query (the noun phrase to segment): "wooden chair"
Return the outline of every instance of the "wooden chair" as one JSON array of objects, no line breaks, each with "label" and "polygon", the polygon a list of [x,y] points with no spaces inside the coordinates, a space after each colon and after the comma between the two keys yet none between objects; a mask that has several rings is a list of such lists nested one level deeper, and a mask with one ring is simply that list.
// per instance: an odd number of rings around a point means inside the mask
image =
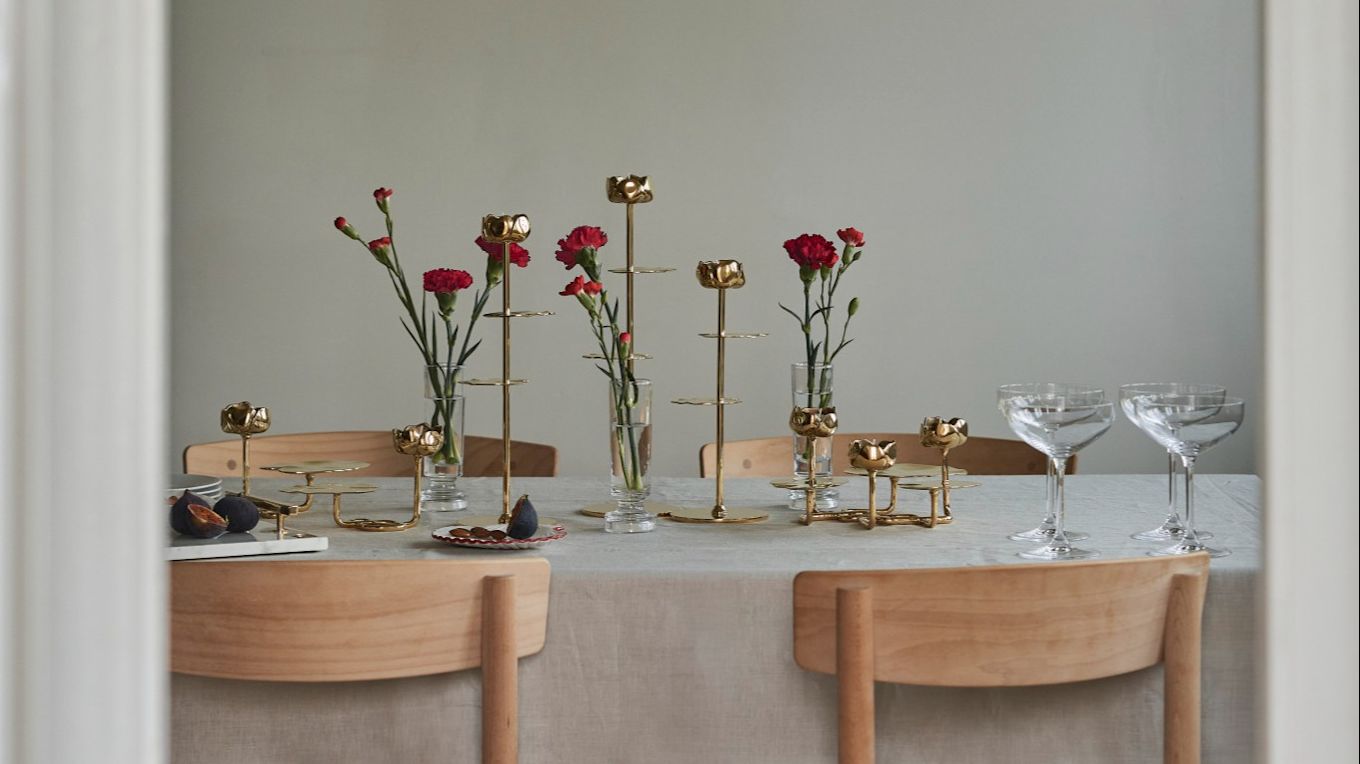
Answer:
[{"label": "wooden chair", "polygon": [[419,676],[482,667],[482,761],[500,764],[517,761],[517,658],[539,652],[545,643],[550,569],[544,558],[489,560],[226,562],[192,562],[171,564],[171,670],[178,673],[241,680],[300,682],[354,681]]},{"label": "wooden chair", "polygon": [[1077,682],[1132,672],[1164,662],[1164,761],[1179,764],[1199,762],[1201,617],[1209,567],[1207,554],[1189,556],[1095,562],[937,569],[802,572],[794,581],[794,645],[796,662],[804,669],[838,675],[840,763],[871,764],[874,759],[874,681],[957,687],[1003,687]]},{"label": "wooden chair", "polygon": [[[1045,474],[1047,457],[1022,441],[978,436],[971,437],[963,447],[950,452],[950,465],[962,468],[975,475]],[[792,474],[792,434],[786,436],[725,442],[725,477],[780,477]],[[832,466],[834,474],[842,474],[848,466],[848,450],[851,442],[861,438],[888,439],[897,441],[898,461],[904,463],[939,464],[940,451],[919,445],[919,433],[838,433],[832,437]],[[700,450],[700,475],[707,478],[716,471],[716,443],[707,443]],[[1076,472],[1077,460],[1075,454],[1068,462],[1068,475]]]},{"label": "wooden chair", "polygon": [[[412,458],[394,451],[391,431],[338,431],[256,436],[251,439],[252,475],[265,478],[271,473],[258,471],[258,466],[303,460],[356,460],[369,462],[371,466],[344,476],[401,477],[412,475]],[[191,445],[184,450],[183,459],[185,473],[224,477],[240,476],[241,443],[239,438]],[[551,477],[557,474],[557,449],[551,445],[512,440],[512,468],[518,477]],[[471,477],[499,476],[502,470],[502,442],[499,438],[464,436],[464,475]]]}]

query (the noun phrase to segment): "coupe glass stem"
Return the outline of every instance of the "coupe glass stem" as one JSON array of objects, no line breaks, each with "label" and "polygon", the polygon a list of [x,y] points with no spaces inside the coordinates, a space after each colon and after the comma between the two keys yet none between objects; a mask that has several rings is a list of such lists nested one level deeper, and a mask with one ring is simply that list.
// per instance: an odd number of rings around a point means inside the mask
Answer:
[{"label": "coupe glass stem", "polygon": [[1052,530],[1055,526],[1055,491],[1056,475],[1054,467],[1053,460],[1049,459],[1047,463],[1045,483],[1046,493],[1046,516],[1040,525],[1040,529]]},{"label": "coupe glass stem", "polygon": [[1054,477],[1050,510],[1053,514],[1054,522],[1054,532],[1050,548],[1058,552],[1067,552],[1071,550],[1071,545],[1065,531],[1065,485],[1064,480],[1067,457],[1054,456],[1051,460],[1051,467]]},{"label": "coupe glass stem", "polygon": [[1167,519],[1164,526],[1168,531],[1176,531],[1181,529],[1182,525],[1177,506],[1177,497],[1176,464],[1178,458],[1174,451],[1168,449],[1168,500]]},{"label": "coupe glass stem", "polygon": [[1185,518],[1182,541],[1184,545],[1193,547],[1202,546],[1195,529],[1194,518],[1194,484],[1195,458],[1194,454],[1182,454],[1181,458],[1183,463],[1185,474]]}]

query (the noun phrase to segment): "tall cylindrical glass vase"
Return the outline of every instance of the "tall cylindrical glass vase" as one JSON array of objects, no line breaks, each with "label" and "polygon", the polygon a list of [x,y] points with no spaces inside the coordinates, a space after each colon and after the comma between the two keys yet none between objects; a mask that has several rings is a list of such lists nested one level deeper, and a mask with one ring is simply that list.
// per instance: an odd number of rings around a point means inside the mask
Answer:
[{"label": "tall cylindrical glass vase", "polygon": [[640,533],[655,530],[655,517],[644,506],[650,492],[648,479],[651,451],[651,419],[652,385],[650,380],[638,379],[630,381],[610,381],[610,453],[611,495],[617,503],[616,508],[605,515],[605,531],[612,533]]}]

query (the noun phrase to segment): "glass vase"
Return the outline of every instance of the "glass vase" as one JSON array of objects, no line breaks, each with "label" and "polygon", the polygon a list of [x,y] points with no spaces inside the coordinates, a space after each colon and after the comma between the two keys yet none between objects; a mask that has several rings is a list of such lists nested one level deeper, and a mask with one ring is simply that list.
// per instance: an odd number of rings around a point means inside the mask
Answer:
[{"label": "glass vase", "polygon": [[[804,362],[793,364],[791,370],[792,405],[796,407],[826,407],[835,405],[833,399],[834,385],[833,364],[808,364]],[[792,441],[794,478],[801,481],[809,480],[810,464],[817,479],[829,478],[832,474],[832,455],[833,437],[813,439],[794,435]],[[817,490],[816,508],[820,510],[834,509],[839,505],[839,491],[833,487]],[[788,508],[802,512],[806,507],[806,496],[802,490],[790,490]]]},{"label": "glass vase", "polygon": [[422,459],[421,511],[453,511],[466,509],[468,505],[465,493],[457,484],[463,473],[465,398],[456,391],[461,379],[461,366],[427,366],[425,378],[426,397],[432,405],[431,426],[439,426],[444,435],[444,444],[438,452]]},{"label": "glass vase", "polygon": [[605,531],[612,533],[640,533],[654,530],[656,519],[644,506],[649,494],[648,472],[651,453],[651,419],[652,385],[650,380],[637,379],[631,382],[610,383],[610,414],[611,496],[617,504],[616,508],[605,515]]}]

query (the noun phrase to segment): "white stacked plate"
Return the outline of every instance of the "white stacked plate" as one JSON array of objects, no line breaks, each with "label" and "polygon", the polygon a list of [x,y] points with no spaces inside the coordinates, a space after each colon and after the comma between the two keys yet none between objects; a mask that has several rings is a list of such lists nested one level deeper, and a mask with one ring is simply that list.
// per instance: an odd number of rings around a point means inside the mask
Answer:
[{"label": "white stacked plate", "polygon": [[186,474],[171,474],[169,478],[169,487],[166,494],[167,498],[177,497],[188,491],[203,498],[213,504],[224,495],[224,491],[221,479],[209,476]]}]

